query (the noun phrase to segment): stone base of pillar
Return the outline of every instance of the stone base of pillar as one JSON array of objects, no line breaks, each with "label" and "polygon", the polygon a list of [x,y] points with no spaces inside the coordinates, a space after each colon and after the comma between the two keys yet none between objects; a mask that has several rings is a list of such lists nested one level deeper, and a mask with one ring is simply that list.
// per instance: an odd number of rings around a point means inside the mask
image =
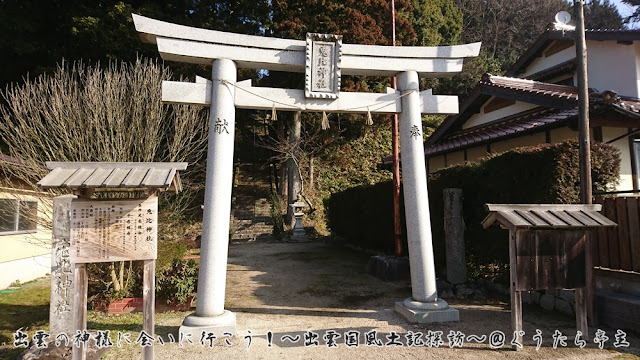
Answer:
[{"label": "stone base of pillar", "polygon": [[396,312],[397,312],[403,316],[411,323],[430,323],[451,322],[455,322],[459,321],[459,311],[448,306],[448,305],[444,300],[440,299],[432,303],[423,303],[415,301],[411,298],[407,298],[404,302],[396,302],[395,307]]},{"label": "stone base of pillar", "polygon": [[202,331],[208,332],[212,332],[219,338],[225,333],[230,333],[236,336],[236,318],[235,314],[226,310],[221,315],[210,317],[202,317],[198,316],[194,313],[187,316],[180,327],[179,332],[185,334],[192,334],[191,339],[199,339]]}]

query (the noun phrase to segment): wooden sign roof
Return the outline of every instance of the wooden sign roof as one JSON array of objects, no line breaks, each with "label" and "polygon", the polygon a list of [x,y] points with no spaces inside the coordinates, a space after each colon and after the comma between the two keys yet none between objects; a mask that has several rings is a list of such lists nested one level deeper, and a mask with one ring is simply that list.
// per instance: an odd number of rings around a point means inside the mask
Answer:
[{"label": "wooden sign roof", "polygon": [[510,229],[526,229],[530,228],[541,229],[568,229],[587,228],[614,227],[618,225],[601,214],[600,215],[601,205],[599,204],[587,205],[583,204],[575,205],[553,204],[486,204],[485,206],[491,213],[483,220],[482,224],[485,229],[497,222],[501,225]]},{"label": "wooden sign roof", "polygon": [[47,168],[52,171],[37,183],[42,187],[47,188],[55,188],[64,187],[72,189],[92,188],[115,189],[152,189],[181,191],[181,183],[178,172],[187,168],[188,163],[171,163],[153,162],[145,163],[123,162],[46,162]]}]

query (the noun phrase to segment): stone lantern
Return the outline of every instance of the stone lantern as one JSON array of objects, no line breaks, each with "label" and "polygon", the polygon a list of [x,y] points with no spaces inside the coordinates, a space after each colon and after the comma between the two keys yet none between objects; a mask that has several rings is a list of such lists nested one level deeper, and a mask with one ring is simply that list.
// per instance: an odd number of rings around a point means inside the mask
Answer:
[{"label": "stone lantern", "polygon": [[309,206],[302,200],[301,195],[298,195],[296,202],[289,204],[292,209],[295,220],[295,225],[293,229],[293,233],[291,239],[297,241],[308,241],[309,239],[306,233],[302,224],[302,218],[304,214],[303,209]]}]

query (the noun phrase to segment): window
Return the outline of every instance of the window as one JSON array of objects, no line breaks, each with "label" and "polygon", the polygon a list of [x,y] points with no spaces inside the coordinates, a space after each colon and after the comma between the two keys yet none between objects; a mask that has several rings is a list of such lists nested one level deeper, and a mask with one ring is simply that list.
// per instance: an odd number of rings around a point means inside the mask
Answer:
[{"label": "window", "polygon": [[37,224],[37,201],[26,201],[14,199],[0,199],[0,235],[5,234],[25,233],[30,232],[35,232]]}]

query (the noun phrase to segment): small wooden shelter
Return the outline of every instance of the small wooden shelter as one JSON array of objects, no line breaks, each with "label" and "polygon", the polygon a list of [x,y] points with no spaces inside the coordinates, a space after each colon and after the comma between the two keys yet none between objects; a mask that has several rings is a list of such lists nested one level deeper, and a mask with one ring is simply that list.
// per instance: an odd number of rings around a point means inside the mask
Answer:
[{"label": "small wooden shelter", "polygon": [[[73,335],[78,331],[86,331],[87,289],[87,263],[138,260],[144,260],[143,279],[143,331],[152,339],[154,335],[155,288],[155,260],[157,256],[157,219],[158,205],[157,192],[169,190],[181,191],[181,183],[178,171],[186,169],[188,163],[82,162],[46,162],[47,167],[52,171],[37,183],[44,188],[65,188],[73,191],[76,196],[61,196],[54,199],[53,220],[52,269],[50,328]],[[91,197],[94,193],[109,191],[126,192],[131,194],[126,198],[109,196]],[[73,346],[72,359],[77,360],[86,358],[86,348]],[[143,346],[143,359],[153,359],[153,343]]]},{"label": "small wooden shelter", "polygon": [[518,333],[518,341],[521,345],[522,322],[521,291],[556,289],[575,289],[575,307],[577,328],[586,338],[588,334],[586,297],[585,290],[590,282],[592,269],[588,243],[589,233],[592,229],[614,227],[618,225],[600,214],[601,205],[577,205],[485,204],[490,214],[481,222],[485,229],[496,223],[509,230],[510,283],[511,293],[511,314],[513,331]]}]

